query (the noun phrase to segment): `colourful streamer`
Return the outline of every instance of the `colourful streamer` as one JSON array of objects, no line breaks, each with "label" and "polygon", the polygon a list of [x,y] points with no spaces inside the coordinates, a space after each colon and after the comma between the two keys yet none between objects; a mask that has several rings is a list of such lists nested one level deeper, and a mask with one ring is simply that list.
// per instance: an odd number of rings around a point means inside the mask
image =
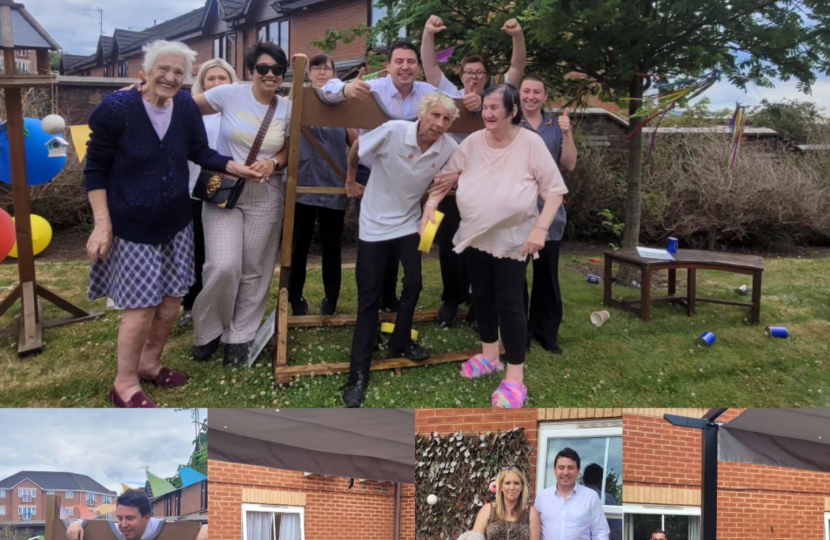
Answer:
[{"label": "colourful streamer", "polygon": [[730,141],[731,150],[730,169],[733,170],[736,168],[738,161],[738,153],[745,129],[747,117],[746,112],[746,106],[736,103],[736,108],[730,123],[731,134]]}]

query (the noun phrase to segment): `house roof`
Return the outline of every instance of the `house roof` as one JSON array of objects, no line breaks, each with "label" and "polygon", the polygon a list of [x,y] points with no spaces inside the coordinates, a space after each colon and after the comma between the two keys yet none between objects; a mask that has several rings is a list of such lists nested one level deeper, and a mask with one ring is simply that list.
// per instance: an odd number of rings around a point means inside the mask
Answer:
[{"label": "house roof", "polygon": [[118,28],[113,32],[113,41],[117,43],[118,49],[121,54],[133,48],[137,45],[143,44],[153,37],[153,33],[131,31]]},{"label": "house roof", "polygon": [[146,474],[147,478],[147,484],[150,486],[147,494],[152,500],[171,492],[176,491],[176,488],[168,481],[153,474],[148,470]]},{"label": "house roof", "polygon": [[104,35],[100,36],[99,35],[98,50],[102,53],[105,58],[110,56],[112,49],[113,42],[113,37],[109,36],[102,36]]},{"label": "house roof", "polygon": [[203,6],[177,17],[162,22],[158,24],[144,29],[141,33],[147,35],[147,38],[139,42],[134,43],[129,47],[122,50],[122,54],[125,52],[131,52],[140,48],[144,43],[160,39],[170,39],[188,34],[201,29],[203,22],[205,7]]},{"label": "house roof", "polygon": [[8,489],[12,488],[24,480],[29,479],[42,489],[47,490],[56,490],[87,491],[99,493],[115,495],[115,492],[108,489],[88,476],[80,474],[67,472],[22,471],[0,481],[0,488],[4,489]]},{"label": "house roof", "polygon": [[61,54],[61,62],[63,70],[65,70],[71,67],[75,64],[79,63],[91,57],[87,56],[81,55]]},{"label": "house roof", "polygon": [[250,4],[250,0],[219,0],[223,7],[224,19],[234,18],[245,14]]}]

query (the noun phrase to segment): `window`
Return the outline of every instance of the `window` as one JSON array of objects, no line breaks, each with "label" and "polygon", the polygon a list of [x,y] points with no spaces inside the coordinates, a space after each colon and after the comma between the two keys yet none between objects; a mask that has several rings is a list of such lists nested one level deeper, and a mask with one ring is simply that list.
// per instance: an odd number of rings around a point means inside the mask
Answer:
[{"label": "window", "polygon": [[28,503],[32,502],[36,496],[36,489],[19,488],[18,495],[22,502]]},{"label": "window", "polygon": [[112,504],[112,496],[108,495],[104,495],[102,496],[103,504]]},{"label": "window", "polygon": [[0,516],[5,516],[6,514],[6,507],[4,506],[0,506]]},{"label": "window", "polygon": [[129,64],[128,60],[124,60],[119,63],[118,68],[118,76],[126,78],[129,77]]},{"label": "window", "polygon": [[700,507],[678,506],[631,505],[624,505],[625,517],[625,540],[638,540],[642,538],[650,538],[651,533],[658,529],[666,531],[667,537],[673,540],[700,540]]},{"label": "window", "polygon": [[35,517],[36,513],[36,507],[32,507],[26,506],[28,507],[18,507],[18,513],[23,521],[31,521]]},{"label": "window", "polygon": [[285,19],[270,22],[258,28],[258,41],[270,41],[276,44],[289,56],[289,20]]},{"label": "window", "polygon": [[0,498],[5,498],[6,496],[6,490],[4,490],[0,489]]},{"label": "window", "polygon": [[[387,6],[379,6],[375,5],[375,0],[370,0],[372,6],[371,15],[370,26],[374,26],[383,19],[387,17],[388,11]],[[387,44],[387,41],[383,35],[379,35],[376,39],[375,44],[376,47],[381,48]],[[406,30],[404,26],[398,30],[398,38],[406,38]]]},{"label": "window", "polygon": [[242,540],[304,540],[304,507],[251,504],[242,504]]},{"label": "window", "polygon": [[220,58],[225,60],[234,67],[236,66],[236,59],[235,36],[233,32],[214,37],[213,42],[213,58]]},{"label": "window", "polygon": [[66,491],[65,494],[65,498],[68,499],[73,499],[74,497],[74,492],[72,491]]},{"label": "window", "polygon": [[825,525],[825,540],[830,540],[830,512],[826,512],[825,515],[824,519]]},{"label": "window", "polygon": [[73,516],[74,514],[74,508],[66,508],[66,515],[69,516]]},{"label": "window", "polygon": [[30,72],[30,63],[26,61],[19,61],[19,60],[15,62],[16,70],[18,73],[23,74],[29,74]]},{"label": "window", "polygon": [[[622,421],[618,419],[569,423],[541,424],[539,431],[538,469],[536,493],[556,484],[554,465],[556,454],[565,447],[571,448],[579,454],[581,463],[581,474],[577,482],[603,494],[603,507],[611,533],[610,540],[622,540],[623,498],[622,469],[623,458],[622,441]],[[586,469],[591,477],[592,484],[585,484]]]},{"label": "window", "polygon": [[90,506],[94,506],[95,504],[96,499],[96,495],[93,493],[87,493],[86,496],[87,505]]},{"label": "window", "polygon": [[106,65],[104,68],[104,77],[111,77],[113,76],[112,72],[112,68],[110,65]]},{"label": "window", "polygon": [[208,509],[208,496],[207,481],[201,481],[201,504],[200,509],[204,511]]},{"label": "window", "polygon": [[17,49],[16,52],[17,56],[21,57],[28,58],[29,52],[27,49]]}]

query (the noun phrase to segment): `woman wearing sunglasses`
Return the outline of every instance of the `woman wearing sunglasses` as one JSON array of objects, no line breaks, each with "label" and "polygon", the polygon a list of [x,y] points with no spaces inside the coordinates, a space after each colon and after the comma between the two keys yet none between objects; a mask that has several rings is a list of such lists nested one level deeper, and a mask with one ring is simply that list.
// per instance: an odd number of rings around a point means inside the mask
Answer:
[{"label": "woman wearing sunglasses", "polygon": [[264,176],[260,182],[247,182],[235,207],[229,210],[205,202],[203,209],[203,222],[205,238],[205,264],[203,270],[203,288],[193,306],[194,342],[192,353],[195,360],[206,361],[214,355],[220,344],[224,344],[224,364],[233,365],[245,361],[263,315],[275,265],[282,226],[284,197],[278,171],[286,166],[288,154],[288,133],[291,110],[291,102],[277,95],[287,68],[287,59],[283,50],[272,42],[260,42],[246,51],[244,59],[245,67],[252,77],[253,84],[234,84],[218,86],[194,98],[203,115],[221,113],[218,146],[221,151],[244,164],[272,100],[277,100],[276,109],[256,159],[250,168]]}]

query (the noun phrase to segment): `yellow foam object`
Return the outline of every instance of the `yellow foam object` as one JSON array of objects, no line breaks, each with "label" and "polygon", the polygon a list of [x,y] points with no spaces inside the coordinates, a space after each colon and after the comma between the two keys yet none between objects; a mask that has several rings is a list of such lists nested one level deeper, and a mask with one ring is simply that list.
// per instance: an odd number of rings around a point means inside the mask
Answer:
[{"label": "yellow foam object", "polygon": [[83,161],[87,151],[87,144],[90,139],[91,131],[88,125],[77,125],[73,126],[70,126],[70,132],[79,162]]},{"label": "yellow foam object", "polygon": [[[37,255],[46,249],[52,238],[52,229],[49,223],[42,217],[31,213],[31,230],[33,245],[33,249],[34,255]],[[13,258],[18,258],[18,247],[16,241],[13,247],[8,255]]]},{"label": "yellow foam object", "polygon": [[[390,334],[394,332],[395,325],[392,323],[385,322],[381,324],[381,332],[383,333]],[[413,341],[418,339],[419,333],[415,330],[411,330],[411,337]]]},{"label": "yellow foam object", "polygon": [[421,237],[418,250],[425,253],[429,253],[438,229],[444,217],[444,213],[437,210],[434,213],[436,223],[432,223],[432,221],[428,221],[425,227],[424,233]]}]

